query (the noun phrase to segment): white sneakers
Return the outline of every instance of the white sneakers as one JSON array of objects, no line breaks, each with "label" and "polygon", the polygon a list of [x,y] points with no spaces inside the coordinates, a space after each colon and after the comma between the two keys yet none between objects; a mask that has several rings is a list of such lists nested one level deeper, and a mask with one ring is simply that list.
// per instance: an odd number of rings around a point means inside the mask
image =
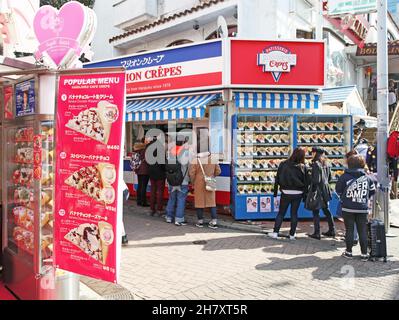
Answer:
[{"label": "white sneakers", "polygon": [[278,233],[272,232],[273,233],[268,233],[268,237],[275,239],[279,238],[278,237]]},{"label": "white sneakers", "polygon": [[[271,233],[268,233],[268,237],[272,238],[273,239],[277,239],[278,237],[278,233],[273,232],[269,232]],[[290,240],[295,241],[296,239],[296,237],[295,236],[291,236],[290,234],[289,238]]]}]

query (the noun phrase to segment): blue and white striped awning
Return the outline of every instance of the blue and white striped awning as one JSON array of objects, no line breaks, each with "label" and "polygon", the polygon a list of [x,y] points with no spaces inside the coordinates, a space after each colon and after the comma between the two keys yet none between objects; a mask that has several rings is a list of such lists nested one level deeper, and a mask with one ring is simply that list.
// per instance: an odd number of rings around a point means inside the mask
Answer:
[{"label": "blue and white striped awning", "polygon": [[321,100],[319,94],[311,93],[284,93],[240,92],[234,92],[235,102],[236,108],[255,109],[318,109]]},{"label": "blue and white striped awning", "polygon": [[213,100],[219,98],[220,94],[208,94],[206,95],[183,96],[175,97],[159,98],[127,101],[126,110],[126,122],[149,121],[172,120],[182,119],[204,118],[207,104]]}]

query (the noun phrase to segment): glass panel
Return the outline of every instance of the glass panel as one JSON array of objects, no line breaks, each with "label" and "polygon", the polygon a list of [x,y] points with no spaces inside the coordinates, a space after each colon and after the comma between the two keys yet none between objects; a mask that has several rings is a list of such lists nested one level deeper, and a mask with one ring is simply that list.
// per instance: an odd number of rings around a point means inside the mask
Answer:
[{"label": "glass panel", "polygon": [[244,115],[238,115],[237,122],[237,159],[236,164],[237,192],[242,195],[253,194],[273,194],[273,185],[279,164],[289,156],[292,151],[293,134],[292,129],[293,118],[289,116]]},{"label": "glass panel", "polygon": [[9,249],[30,263],[33,263],[34,241],[34,194],[33,171],[33,141],[34,129],[32,125],[27,125],[10,128],[6,131],[6,137],[7,141],[5,153],[6,169],[7,204],[8,236],[8,245]]},{"label": "glass panel", "polygon": [[312,147],[317,146],[323,148],[331,166],[332,172],[332,187],[335,188],[335,184],[339,176],[344,173],[344,158],[346,153],[350,151],[351,141],[350,124],[349,117],[319,116],[298,116],[297,125],[298,134],[297,135],[297,145],[306,148],[307,154],[306,158],[308,163],[311,161]]},{"label": "glass panel", "polygon": [[53,221],[54,223],[53,207],[54,171],[53,170],[54,160],[53,162],[54,154],[54,142],[53,121],[49,121],[47,122],[42,122],[41,125],[42,151],[42,157],[41,188],[41,202],[40,206],[41,228],[41,259],[42,263],[41,268],[45,268],[53,263]]}]

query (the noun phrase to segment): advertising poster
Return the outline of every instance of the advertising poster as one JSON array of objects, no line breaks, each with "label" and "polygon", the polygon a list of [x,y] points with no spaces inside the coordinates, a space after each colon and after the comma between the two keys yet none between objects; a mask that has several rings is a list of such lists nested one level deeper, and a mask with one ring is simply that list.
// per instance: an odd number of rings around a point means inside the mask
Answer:
[{"label": "advertising poster", "polygon": [[272,212],[272,208],[271,204],[272,200],[271,197],[260,197],[260,212],[265,213],[270,213]]},{"label": "advertising poster", "polygon": [[11,87],[4,87],[3,91],[4,97],[4,119],[13,119],[13,87],[9,86]]},{"label": "advertising poster", "polygon": [[36,104],[35,83],[34,79],[22,82],[15,85],[16,107],[16,117],[26,116],[27,115],[31,115],[35,113]]},{"label": "advertising poster", "polygon": [[247,212],[251,212],[255,213],[258,212],[258,198],[256,197],[248,197],[247,200]]},{"label": "advertising poster", "polygon": [[117,282],[119,264],[120,236],[118,236],[118,222],[122,214],[122,192],[119,187],[122,178],[122,149],[125,97],[125,73],[115,73],[60,76],[56,125],[56,136],[57,146],[56,150],[55,207],[55,263],[57,268],[110,282]]}]

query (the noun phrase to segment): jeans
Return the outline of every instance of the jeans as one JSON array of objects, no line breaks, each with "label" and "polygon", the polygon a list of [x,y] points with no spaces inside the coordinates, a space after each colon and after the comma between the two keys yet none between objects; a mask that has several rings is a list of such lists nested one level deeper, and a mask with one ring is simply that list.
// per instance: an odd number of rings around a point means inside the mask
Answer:
[{"label": "jeans", "polygon": [[354,235],[353,236],[354,231],[354,227],[356,224],[359,236],[359,241],[362,254],[367,254],[368,237],[367,236],[367,226],[368,216],[367,214],[351,213],[343,212],[343,216],[346,230],[346,235],[345,239],[346,243],[346,249],[348,252],[352,252],[353,243]]},{"label": "jeans", "polygon": [[147,188],[149,180],[149,176],[147,175],[138,175],[138,180],[137,199],[137,204],[140,205],[146,205],[147,203],[146,192],[147,194]]},{"label": "jeans", "polygon": [[186,200],[188,193],[189,189],[187,185],[182,185],[181,187],[180,185],[180,190],[176,190],[172,192],[173,188],[173,187],[169,186],[169,197],[166,209],[167,218],[171,219],[172,220],[175,216],[175,222],[184,222],[184,220]]},{"label": "jeans", "polygon": [[151,179],[151,197],[150,206],[151,210],[153,213],[157,211],[162,213],[163,207],[163,197],[165,184],[165,180],[164,179],[160,180],[157,180]]},{"label": "jeans", "polygon": [[[203,221],[204,217],[204,208],[198,208],[196,209],[197,213],[197,216],[198,220]],[[217,218],[217,211],[216,207],[212,207],[211,209],[210,207],[211,214],[211,218],[214,220],[218,219]]]},{"label": "jeans", "polygon": [[279,233],[280,229],[289,206],[291,205],[291,224],[290,235],[295,236],[297,226],[298,222],[298,217],[297,213],[303,197],[303,194],[295,195],[289,195],[282,193],[280,203],[279,212],[276,218],[274,228],[274,233]]},{"label": "jeans", "polygon": [[[335,228],[334,219],[328,207],[321,209],[326,217],[327,219],[329,229],[327,230],[330,232],[335,233]],[[319,211],[321,210],[316,210],[314,211],[313,212],[314,230],[314,234],[319,235],[320,235],[320,216]]]}]

